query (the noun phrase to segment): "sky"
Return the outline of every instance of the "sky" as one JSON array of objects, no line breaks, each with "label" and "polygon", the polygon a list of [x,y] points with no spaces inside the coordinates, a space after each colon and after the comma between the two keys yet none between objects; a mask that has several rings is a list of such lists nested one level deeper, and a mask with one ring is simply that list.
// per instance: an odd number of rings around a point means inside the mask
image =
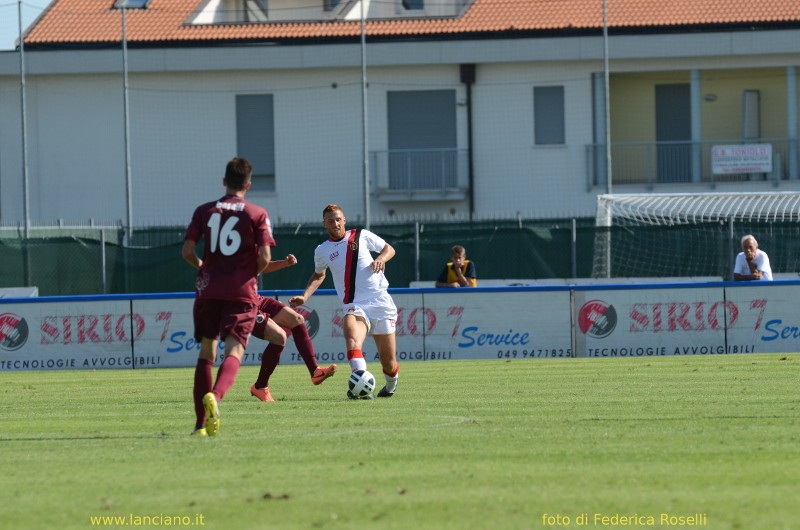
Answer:
[{"label": "sky", "polygon": [[[6,51],[15,49],[15,42],[19,35],[19,12],[20,2],[17,0],[0,0],[0,51]],[[49,0],[24,0],[21,2],[22,12],[22,18],[23,30],[26,30],[29,26],[51,1]]]}]

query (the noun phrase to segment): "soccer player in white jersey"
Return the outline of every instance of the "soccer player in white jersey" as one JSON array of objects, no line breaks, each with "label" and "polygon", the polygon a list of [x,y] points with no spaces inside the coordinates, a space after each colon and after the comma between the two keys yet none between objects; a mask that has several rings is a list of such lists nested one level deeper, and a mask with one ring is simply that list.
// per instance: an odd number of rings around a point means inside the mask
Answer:
[{"label": "soccer player in white jersey", "polygon": [[[396,360],[396,340],[395,333],[397,309],[388,291],[388,282],[384,274],[386,264],[395,254],[394,248],[377,235],[365,229],[345,229],[346,219],[341,207],[330,203],[323,211],[323,223],[330,238],[316,247],[314,257],[315,269],[302,295],[290,298],[289,303],[292,308],[304,305],[326,278],[326,269],[331,270],[336,291],[343,304],[344,314],[343,329],[347,350],[347,356],[352,371],[366,369],[366,362],[363,356],[362,347],[367,335],[371,333],[377,346],[386,384],[378,393],[378,397],[391,397],[395,392],[398,380],[399,366]],[[372,252],[379,254],[373,260]],[[348,397],[355,398],[348,390]]]}]

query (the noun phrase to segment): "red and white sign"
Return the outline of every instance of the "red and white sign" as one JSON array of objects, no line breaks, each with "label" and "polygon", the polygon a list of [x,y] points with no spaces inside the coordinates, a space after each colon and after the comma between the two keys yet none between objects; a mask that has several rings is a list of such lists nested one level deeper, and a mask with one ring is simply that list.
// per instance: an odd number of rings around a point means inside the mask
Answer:
[{"label": "red and white sign", "polygon": [[[716,285],[645,287],[603,285],[586,289],[513,288],[494,290],[392,290],[392,295],[398,308],[397,333],[397,356],[400,361],[467,359],[582,357],[635,357],[800,351],[800,324],[795,303],[800,296],[800,282],[741,282]],[[72,301],[37,299],[0,302],[0,370],[79,369],[170,367],[192,367],[196,361],[200,345],[193,340],[192,297],[186,296],[158,298],[77,297]],[[340,301],[332,292],[318,292],[301,308],[320,364],[347,363],[342,328],[343,313]],[[247,365],[259,365],[266,342],[251,336],[243,361]],[[283,353],[281,363],[298,363],[302,361],[291,337]],[[363,347],[368,363],[378,362],[377,348],[369,337]]]},{"label": "red and white sign", "polygon": [[575,318],[579,323],[587,319],[586,315],[603,314],[595,319],[603,322],[602,326],[580,326],[576,331],[577,356],[596,357],[634,357],[726,353],[725,334],[726,324],[735,323],[738,317],[738,309],[724,299],[723,288],[702,288],[697,289],[648,289],[581,291],[575,293]]}]

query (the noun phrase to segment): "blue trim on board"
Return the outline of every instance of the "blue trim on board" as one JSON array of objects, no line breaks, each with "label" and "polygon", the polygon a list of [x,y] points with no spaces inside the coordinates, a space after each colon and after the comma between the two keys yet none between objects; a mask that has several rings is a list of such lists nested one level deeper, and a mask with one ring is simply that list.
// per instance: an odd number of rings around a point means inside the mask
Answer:
[{"label": "blue trim on board", "polygon": [[[409,294],[488,293],[543,292],[566,291],[604,291],[654,289],[683,289],[731,287],[743,288],[756,286],[761,287],[778,287],[788,285],[800,285],[800,279],[796,280],[750,281],[732,281],[644,283],[606,284],[581,284],[480,287],[456,289],[436,288],[389,288],[390,294]],[[0,298],[0,304],[25,303],[50,303],[83,301],[146,300],[194,298],[195,292],[173,292],[171,293],[154,293],[110,294]],[[260,290],[259,294],[282,299],[302,294],[302,289],[295,290]],[[313,296],[325,296],[336,295],[335,289],[318,289]]]}]

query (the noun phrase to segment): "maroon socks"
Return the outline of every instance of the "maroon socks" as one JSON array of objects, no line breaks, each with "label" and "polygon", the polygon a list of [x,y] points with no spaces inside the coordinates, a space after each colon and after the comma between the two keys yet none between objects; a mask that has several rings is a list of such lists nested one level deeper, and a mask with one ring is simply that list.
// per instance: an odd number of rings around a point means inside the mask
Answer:
[{"label": "maroon socks", "polygon": [[206,359],[198,359],[195,371],[193,393],[196,418],[196,428],[205,424],[205,413],[202,400],[204,395],[212,390],[213,379],[212,374],[213,361]]},{"label": "maroon socks", "polygon": [[270,343],[266,348],[262,354],[261,367],[256,381],[254,385],[257,389],[263,389],[268,387],[269,383],[269,379],[279,362],[280,356],[284,348],[280,346]]},{"label": "maroon socks", "polygon": [[306,365],[310,375],[313,375],[318,365],[312,342],[308,333],[307,327],[303,324],[300,324],[291,329],[291,333],[298,351]]},{"label": "maroon socks", "polygon": [[223,361],[217,373],[217,377],[214,386],[213,391],[218,401],[221,401],[224,396],[234,383],[241,363],[240,360],[232,356],[228,356]]}]

